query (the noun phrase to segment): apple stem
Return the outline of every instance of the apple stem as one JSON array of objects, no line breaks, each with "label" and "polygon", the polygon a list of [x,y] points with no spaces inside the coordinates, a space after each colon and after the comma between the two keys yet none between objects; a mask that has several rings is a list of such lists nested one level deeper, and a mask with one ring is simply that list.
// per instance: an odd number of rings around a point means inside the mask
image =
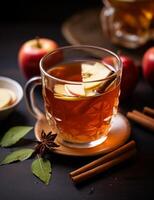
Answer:
[{"label": "apple stem", "polygon": [[39,48],[41,48],[40,38],[37,36],[36,37],[36,46]]}]

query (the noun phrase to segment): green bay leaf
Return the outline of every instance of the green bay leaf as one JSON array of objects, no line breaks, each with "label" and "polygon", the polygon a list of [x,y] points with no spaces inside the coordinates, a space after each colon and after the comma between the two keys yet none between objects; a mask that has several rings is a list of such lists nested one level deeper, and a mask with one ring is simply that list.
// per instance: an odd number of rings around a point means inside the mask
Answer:
[{"label": "green bay leaf", "polygon": [[50,161],[44,158],[39,158],[35,160],[34,160],[31,166],[32,173],[36,176],[42,181],[46,184],[48,184],[50,180],[51,176],[51,172],[52,172]]},{"label": "green bay leaf", "polygon": [[14,145],[16,143],[22,138],[31,130],[34,128],[30,126],[16,126],[11,128],[5,133],[5,134],[2,138],[0,142],[0,146],[4,147],[8,147]]},{"label": "green bay leaf", "polygon": [[34,151],[33,149],[22,149],[12,152],[5,157],[1,162],[0,164],[2,165],[11,163],[17,161],[23,161],[31,157]]}]

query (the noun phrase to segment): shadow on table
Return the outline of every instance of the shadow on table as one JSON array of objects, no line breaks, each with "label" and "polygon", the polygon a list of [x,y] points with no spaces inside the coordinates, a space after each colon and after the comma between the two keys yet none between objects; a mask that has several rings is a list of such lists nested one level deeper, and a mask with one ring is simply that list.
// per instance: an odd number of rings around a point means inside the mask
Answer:
[{"label": "shadow on table", "polygon": [[[69,177],[69,173],[95,160],[101,156],[83,157],[79,157],[67,156],[67,160],[66,157],[66,156],[55,154],[50,154],[49,157],[52,163],[53,161],[56,169],[56,165],[59,166],[63,166],[66,170]],[[120,172],[121,174],[122,170],[125,174],[125,170],[126,172],[128,168],[134,167],[135,163],[138,158],[133,158],[124,162],[117,166],[115,166],[112,168],[89,179],[78,184],[75,184],[72,182],[76,187],[78,190],[82,190],[85,187],[90,186],[99,181],[104,179],[105,181],[106,179],[106,178],[115,176]],[[89,192],[95,192],[90,190]]]},{"label": "shadow on table", "polygon": [[10,128],[14,126],[19,126],[23,125],[22,126],[26,124],[27,123],[27,119],[25,115],[22,113],[18,111],[15,111],[9,115],[5,120],[0,121],[0,134],[1,136]]}]

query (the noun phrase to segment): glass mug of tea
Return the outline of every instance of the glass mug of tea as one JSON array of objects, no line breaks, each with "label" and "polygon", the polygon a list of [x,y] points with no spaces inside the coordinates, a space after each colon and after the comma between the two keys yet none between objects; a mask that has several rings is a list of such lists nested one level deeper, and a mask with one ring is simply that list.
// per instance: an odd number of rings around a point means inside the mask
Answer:
[{"label": "glass mug of tea", "polygon": [[40,67],[41,77],[34,77],[27,82],[25,89],[25,94],[29,110],[33,115],[34,117],[38,118],[39,109],[36,106],[33,92],[36,85],[42,84],[42,93],[45,111],[45,115],[48,123],[51,127],[52,132],[57,133],[57,140],[64,145],[71,147],[82,148],[86,148],[93,147],[100,144],[105,141],[111,127],[112,118],[116,115],[118,107],[121,75],[122,71],[122,63],[118,56],[114,53],[106,49],[98,47],[85,45],[81,45],[79,46],[68,46],[59,48],[43,57],[40,62]]},{"label": "glass mug of tea", "polygon": [[104,6],[101,12],[101,22],[102,28],[105,34],[113,43],[121,45],[128,48],[135,48],[139,47],[143,45],[148,41],[154,39],[154,0],[102,0],[104,5]]}]

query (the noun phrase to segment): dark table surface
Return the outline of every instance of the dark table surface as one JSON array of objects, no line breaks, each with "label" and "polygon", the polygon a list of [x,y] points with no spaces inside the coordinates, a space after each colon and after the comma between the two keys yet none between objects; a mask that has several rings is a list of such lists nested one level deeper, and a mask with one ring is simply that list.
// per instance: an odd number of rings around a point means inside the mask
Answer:
[{"label": "dark table surface", "polygon": [[[116,199],[120,200],[141,199],[154,200],[154,134],[138,125],[132,123],[132,132],[131,137],[136,141],[138,151],[136,159],[120,165],[111,170],[77,186],[73,184],[69,176],[69,172],[94,159],[95,158],[78,158],[70,157],[54,154],[50,156],[50,158],[53,170],[52,174],[52,178],[49,185],[47,186],[40,182],[37,178],[32,175],[30,168],[32,159],[23,162],[2,166],[0,166],[0,200],[9,200],[13,199],[18,200],[43,200],[41,199],[50,200],[68,199],[73,200],[100,199],[111,200]],[[19,48],[23,42],[36,36],[53,38],[62,46],[68,44],[63,37],[61,33],[61,26],[56,24],[46,23],[1,23],[0,30],[0,75],[9,77],[18,81],[23,87],[26,81],[23,77],[19,70],[17,60],[17,55]],[[154,95],[153,91],[140,75],[140,79],[133,96],[130,100],[120,105],[120,109],[125,112],[132,109],[142,109],[144,105],[154,107]],[[0,131],[1,137],[10,127],[18,125],[30,125],[34,126],[35,120],[28,112],[24,100],[23,100],[18,108],[4,121],[0,123]],[[5,149],[0,147],[0,159],[4,159],[2,158],[15,148],[12,148]],[[32,130],[28,138],[34,138],[34,134]]]}]

